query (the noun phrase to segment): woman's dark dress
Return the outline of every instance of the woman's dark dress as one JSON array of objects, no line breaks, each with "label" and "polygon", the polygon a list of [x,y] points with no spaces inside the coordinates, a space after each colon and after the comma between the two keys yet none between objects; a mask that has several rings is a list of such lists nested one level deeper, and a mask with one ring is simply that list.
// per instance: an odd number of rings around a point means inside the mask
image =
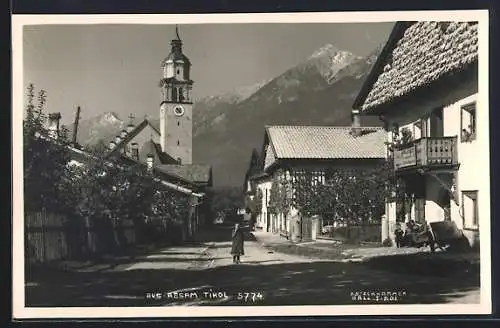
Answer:
[{"label": "woman's dark dress", "polygon": [[244,244],[243,246],[244,241],[244,237],[243,232],[240,228],[235,231],[233,229],[232,241],[232,245],[231,254],[236,256],[237,255],[244,255]]}]

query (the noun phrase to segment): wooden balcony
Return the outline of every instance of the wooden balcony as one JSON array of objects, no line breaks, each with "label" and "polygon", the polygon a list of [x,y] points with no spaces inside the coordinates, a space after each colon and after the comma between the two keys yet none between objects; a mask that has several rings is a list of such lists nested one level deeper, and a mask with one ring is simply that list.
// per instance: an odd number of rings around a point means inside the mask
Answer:
[{"label": "wooden balcony", "polygon": [[418,139],[403,148],[397,149],[394,152],[394,166],[396,172],[417,169],[431,170],[434,169],[455,169],[459,166],[457,151],[457,136],[453,137],[427,137]]}]

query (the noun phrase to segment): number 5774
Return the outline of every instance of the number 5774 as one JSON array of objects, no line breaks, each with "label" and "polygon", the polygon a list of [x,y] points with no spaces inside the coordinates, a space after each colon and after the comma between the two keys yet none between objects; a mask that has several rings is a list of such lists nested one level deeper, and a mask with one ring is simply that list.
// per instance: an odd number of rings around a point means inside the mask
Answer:
[{"label": "number 5774", "polygon": [[237,296],[237,299],[245,302],[254,302],[258,301],[263,300],[263,296],[262,293],[258,292],[239,292]]}]

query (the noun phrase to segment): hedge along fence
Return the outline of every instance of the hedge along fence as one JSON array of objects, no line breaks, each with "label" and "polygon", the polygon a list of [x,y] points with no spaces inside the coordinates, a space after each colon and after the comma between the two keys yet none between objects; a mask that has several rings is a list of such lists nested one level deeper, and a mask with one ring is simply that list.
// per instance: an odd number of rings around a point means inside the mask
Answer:
[{"label": "hedge along fence", "polygon": [[324,237],[335,239],[339,239],[347,243],[352,244],[356,244],[365,242],[376,243],[381,243],[381,223],[374,223],[372,224],[366,224],[345,226],[334,228],[326,234],[321,235]]}]

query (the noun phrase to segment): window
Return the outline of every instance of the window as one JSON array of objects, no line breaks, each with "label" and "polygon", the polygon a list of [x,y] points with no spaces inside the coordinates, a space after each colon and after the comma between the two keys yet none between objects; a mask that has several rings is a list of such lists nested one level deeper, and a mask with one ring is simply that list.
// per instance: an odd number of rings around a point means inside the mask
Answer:
[{"label": "window", "polygon": [[132,148],[132,157],[137,160],[139,160],[139,149],[137,148]]},{"label": "window", "polygon": [[180,145],[180,141],[178,140],[177,142],[177,146],[179,146]]},{"label": "window", "polygon": [[173,101],[177,101],[177,88],[174,87],[172,90],[172,99]]},{"label": "window", "polygon": [[462,214],[464,222],[464,228],[470,228],[477,229],[479,225],[478,199],[478,191],[462,191]]},{"label": "window", "polygon": [[429,118],[429,136],[432,137],[443,137],[444,135],[443,111],[443,108],[437,108],[432,111],[432,112]]},{"label": "window", "polygon": [[461,142],[470,142],[476,139],[476,102],[462,106],[461,111]]},{"label": "window", "polygon": [[180,87],[179,90],[179,102],[183,102],[185,100],[184,96],[184,92],[182,87]]},{"label": "window", "polygon": [[180,126],[180,122],[177,122],[177,126]]},{"label": "window", "polygon": [[181,70],[177,69],[177,73],[179,76],[180,72],[180,71]]}]

